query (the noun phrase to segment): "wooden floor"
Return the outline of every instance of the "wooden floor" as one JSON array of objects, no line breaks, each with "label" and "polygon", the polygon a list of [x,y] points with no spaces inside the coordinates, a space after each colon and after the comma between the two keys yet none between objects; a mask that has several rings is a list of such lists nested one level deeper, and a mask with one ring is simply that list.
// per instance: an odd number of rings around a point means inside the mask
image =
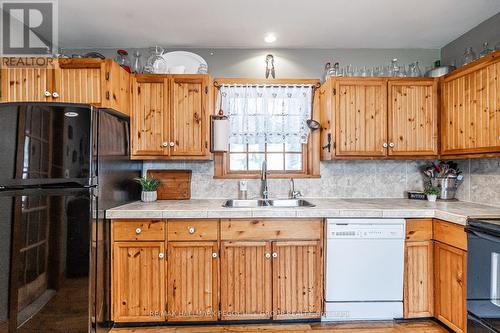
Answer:
[{"label": "wooden floor", "polygon": [[300,324],[275,324],[229,325],[197,326],[174,326],[135,328],[116,328],[112,329],[111,333],[212,333],[216,332],[233,333],[249,332],[296,333],[315,333],[313,332],[324,333],[328,332],[337,333],[418,333],[447,333],[449,331],[438,323],[431,320],[413,320],[411,321],[399,321],[369,322],[345,323],[322,323]]}]

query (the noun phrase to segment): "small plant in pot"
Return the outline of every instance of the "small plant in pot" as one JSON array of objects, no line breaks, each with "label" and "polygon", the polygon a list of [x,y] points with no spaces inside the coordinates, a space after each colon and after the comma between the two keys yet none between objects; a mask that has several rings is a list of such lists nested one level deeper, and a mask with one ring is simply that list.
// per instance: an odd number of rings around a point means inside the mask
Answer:
[{"label": "small plant in pot", "polygon": [[145,177],[135,178],[135,180],[142,186],[141,199],[144,202],[153,202],[157,200],[157,188],[159,187],[160,183],[159,179],[153,178],[147,178],[147,176],[143,176]]},{"label": "small plant in pot", "polygon": [[428,201],[433,202],[435,202],[440,191],[439,187],[436,187],[430,186],[426,188],[424,192],[427,196]]}]

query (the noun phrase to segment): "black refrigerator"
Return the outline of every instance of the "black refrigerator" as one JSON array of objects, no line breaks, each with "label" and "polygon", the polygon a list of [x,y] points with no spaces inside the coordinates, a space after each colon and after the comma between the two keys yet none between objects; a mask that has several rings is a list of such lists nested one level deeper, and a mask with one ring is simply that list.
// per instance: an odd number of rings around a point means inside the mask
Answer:
[{"label": "black refrigerator", "polygon": [[110,223],[105,217],[105,210],[138,199],[141,191],[133,179],[141,174],[142,163],[129,160],[130,148],[129,119],[110,110],[99,109],[86,105],[16,103],[0,105],[0,332],[104,332],[110,329]]}]

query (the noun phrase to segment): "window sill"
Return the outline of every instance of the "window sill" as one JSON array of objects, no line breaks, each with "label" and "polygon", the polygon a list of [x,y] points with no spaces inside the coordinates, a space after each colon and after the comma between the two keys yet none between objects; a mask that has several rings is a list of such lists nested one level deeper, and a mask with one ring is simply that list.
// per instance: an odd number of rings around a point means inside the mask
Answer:
[{"label": "window sill", "polygon": [[[306,179],[321,178],[321,176],[319,175],[309,175],[301,173],[288,173],[284,174],[268,174],[267,177],[269,179],[286,179],[293,178],[298,179],[302,178]],[[220,176],[213,176],[213,179],[260,179],[260,174],[256,174],[250,173],[252,174],[228,174]]]}]

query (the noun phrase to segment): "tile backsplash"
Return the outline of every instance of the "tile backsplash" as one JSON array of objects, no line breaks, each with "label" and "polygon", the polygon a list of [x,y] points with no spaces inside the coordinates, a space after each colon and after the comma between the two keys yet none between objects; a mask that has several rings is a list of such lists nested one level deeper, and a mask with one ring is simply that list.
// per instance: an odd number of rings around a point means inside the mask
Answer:
[{"label": "tile backsplash", "polygon": [[[421,160],[411,161],[402,161],[380,160],[378,161],[343,161],[321,162],[321,178],[313,179],[296,179],[295,183],[296,189],[301,191],[305,197],[361,198],[404,198],[406,190],[423,190],[423,179],[420,169],[429,162]],[[500,206],[500,158],[486,159],[458,160],[459,168],[464,171],[465,178],[457,193],[457,198],[461,200]],[[149,169],[189,169],[193,170],[191,194],[192,198],[236,198],[238,193],[238,180],[230,179],[213,179],[214,162],[180,162],[144,161],[143,168],[144,173]],[[289,189],[289,179],[269,179],[270,197],[286,197]],[[248,179],[248,198],[259,196],[260,179]]]}]

